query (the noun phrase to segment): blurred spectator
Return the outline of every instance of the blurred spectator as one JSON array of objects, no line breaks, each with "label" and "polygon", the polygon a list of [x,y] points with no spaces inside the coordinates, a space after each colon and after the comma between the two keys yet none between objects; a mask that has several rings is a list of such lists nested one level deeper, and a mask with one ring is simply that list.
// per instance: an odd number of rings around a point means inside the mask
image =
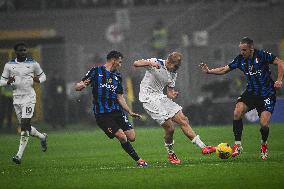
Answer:
[{"label": "blurred spectator", "polygon": [[4,128],[4,121],[6,120],[7,125],[6,129],[8,130],[12,130],[12,121],[13,103],[13,95],[12,88],[9,86],[1,87],[0,88],[0,108],[0,128]]},{"label": "blurred spectator", "polygon": [[152,33],[152,42],[151,44],[154,51],[157,57],[157,58],[161,58],[165,56],[166,54],[166,50],[168,43],[168,38],[169,36],[167,28],[165,27],[163,22],[162,20],[158,20],[155,24]]}]

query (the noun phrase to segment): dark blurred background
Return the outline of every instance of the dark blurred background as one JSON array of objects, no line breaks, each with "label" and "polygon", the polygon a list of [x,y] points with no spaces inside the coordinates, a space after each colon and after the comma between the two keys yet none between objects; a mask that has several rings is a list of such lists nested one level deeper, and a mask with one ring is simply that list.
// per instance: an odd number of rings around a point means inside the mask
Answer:
[{"label": "dark blurred background", "polygon": [[[134,60],[153,57],[164,58],[172,51],[180,51],[184,57],[182,66],[178,73],[176,87],[181,94],[177,101],[184,108],[183,110],[193,125],[215,125],[230,124],[236,99],[245,88],[246,83],[240,71],[234,71],[224,76],[208,76],[200,71],[198,66],[201,61],[206,62],[211,67],[226,65],[239,54],[238,44],[241,38],[247,35],[254,40],[256,48],[264,49],[284,59],[284,1],[278,0],[152,0],[8,0],[0,0],[0,72],[2,73],[4,64],[14,56],[12,48],[16,42],[23,41],[29,45],[31,54],[41,65],[47,75],[47,81],[37,88],[38,100],[34,122],[45,123],[49,128],[59,129],[71,124],[87,124],[94,125],[94,117],[92,111],[92,102],[91,89],[81,93],[75,92],[73,87],[92,66],[104,64],[108,51],[115,49],[122,52],[125,57],[121,71],[124,77],[125,93],[128,102],[135,111],[141,112],[145,115],[144,119],[134,123],[140,126],[157,126],[157,124],[147,116],[138,100],[139,84],[146,70],[135,70],[132,65]],[[1,88],[0,107],[0,126],[3,131],[18,127],[14,114],[10,120],[9,89]],[[271,122],[284,122],[284,89],[277,92],[278,100]],[[257,117],[253,111],[247,117],[246,121],[257,121]],[[273,78],[277,75],[275,66],[271,66]]]}]

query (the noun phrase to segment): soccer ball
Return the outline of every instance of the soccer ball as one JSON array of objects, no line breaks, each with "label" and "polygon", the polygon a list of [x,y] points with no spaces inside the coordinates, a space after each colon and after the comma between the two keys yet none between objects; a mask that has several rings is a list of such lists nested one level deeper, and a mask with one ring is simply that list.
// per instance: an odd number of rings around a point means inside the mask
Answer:
[{"label": "soccer ball", "polygon": [[227,158],[231,157],[232,153],[232,149],[228,143],[220,143],[216,148],[216,153],[217,157],[221,158],[222,159],[229,159]]}]

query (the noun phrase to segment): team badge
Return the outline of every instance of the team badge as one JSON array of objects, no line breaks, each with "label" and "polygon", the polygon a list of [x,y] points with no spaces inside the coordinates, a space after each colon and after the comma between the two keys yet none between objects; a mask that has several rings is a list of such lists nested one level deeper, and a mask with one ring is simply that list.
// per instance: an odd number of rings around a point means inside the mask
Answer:
[{"label": "team badge", "polygon": [[112,83],[112,78],[109,78],[108,83]]}]

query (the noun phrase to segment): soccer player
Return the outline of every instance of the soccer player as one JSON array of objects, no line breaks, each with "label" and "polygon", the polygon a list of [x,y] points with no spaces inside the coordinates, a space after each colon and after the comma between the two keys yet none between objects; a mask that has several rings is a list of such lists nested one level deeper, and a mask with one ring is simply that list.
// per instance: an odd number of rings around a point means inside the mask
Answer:
[{"label": "soccer player", "polygon": [[138,166],[142,167],[146,167],[147,163],[142,159],[138,155],[131,144],[135,139],[135,133],[133,128],[124,112],[125,111],[131,116],[135,118],[139,118],[142,116],[132,111],[127,104],[123,95],[122,78],[120,74],[117,69],[121,67],[123,55],[117,51],[110,51],[107,56],[107,60],[105,64],[101,66],[91,68],[84,77],[83,77],[81,81],[76,84],[75,89],[76,91],[80,91],[84,89],[87,85],[91,85],[92,89],[93,99],[93,109],[98,126],[104,131],[107,136],[111,139],[115,137],[119,140],[123,149],[136,161]]},{"label": "soccer player", "polygon": [[[178,97],[178,92],[174,89],[177,76],[176,72],[181,65],[182,55],[177,52],[172,52],[166,60],[159,59],[155,58],[138,60],[134,62],[134,67],[145,67],[146,71],[145,75],[140,85],[139,100],[143,103],[143,107],[152,118],[156,121],[164,128],[165,134],[164,138],[165,140],[165,146],[168,153],[168,159],[170,163],[175,164],[180,164],[181,161],[176,155],[173,148],[174,143],[173,136],[175,128],[174,125],[176,123],[180,125],[183,132],[192,142],[202,149],[202,154],[208,154],[216,151],[215,147],[208,146],[203,143],[199,136],[195,134],[190,125],[187,117],[182,113],[182,107],[172,100]],[[166,95],[162,92],[166,86],[167,93]]]},{"label": "soccer player", "polygon": [[12,159],[16,164],[20,164],[22,156],[29,139],[29,136],[39,137],[43,153],[47,150],[47,133],[40,133],[35,127],[31,126],[31,119],[33,115],[36,101],[36,95],[35,91],[33,87],[34,82],[38,83],[42,83],[46,80],[46,76],[39,64],[34,60],[30,58],[27,58],[27,45],[23,43],[17,43],[14,47],[16,58],[6,63],[1,77],[0,84],[2,86],[11,86],[13,89],[13,102],[15,111],[21,127],[21,134],[19,148],[17,154]]},{"label": "soccer player", "polygon": [[[260,132],[262,137],[261,142],[261,159],[266,160],[268,156],[268,148],[267,141],[269,133],[269,121],[273,112],[276,101],[276,89],[280,89],[282,86],[282,82],[284,66],[283,61],[272,54],[262,50],[255,49],[254,46],[253,40],[245,36],[240,42],[239,46],[240,50],[240,54],[228,65],[219,68],[209,69],[207,65],[203,63],[200,64],[202,71],[208,74],[223,75],[237,68],[243,72],[247,81],[247,85],[246,89],[243,93],[237,100],[234,112],[233,127],[233,131],[235,139],[232,156],[235,157],[239,155],[242,149],[241,140],[243,125],[242,118],[245,113],[255,108],[258,112],[260,119]],[[275,82],[271,79],[269,66],[271,64],[277,65],[278,71],[277,79]]]}]

